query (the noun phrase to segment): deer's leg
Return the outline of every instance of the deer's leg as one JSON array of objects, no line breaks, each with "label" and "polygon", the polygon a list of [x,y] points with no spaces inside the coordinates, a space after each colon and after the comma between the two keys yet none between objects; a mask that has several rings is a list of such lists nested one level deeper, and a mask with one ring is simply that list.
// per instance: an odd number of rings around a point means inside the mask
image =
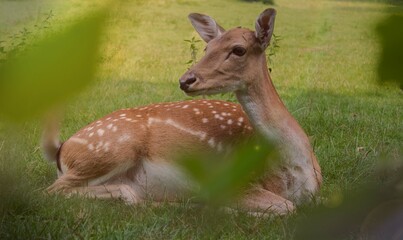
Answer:
[{"label": "deer's leg", "polygon": [[245,195],[240,200],[241,207],[248,211],[252,215],[260,216],[263,215],[285,215],[291,213],[295,210],[294,204],[290,201],[270,191],[266,190],[262,188],[254,188],[247,191]]},{"label": "deer's leg", "polygon": [[120,199],[124,201],[129,204],[134,204],[138,203],[142,201],[140,194],[137,194],[133,188],[126,184],[107,184],[92,186],[84,186],[86,182],[76,176],[72,174],[65,174],[55,181],[47,190],[50,193],[60,193],[68,197],[74,195],[79,195],[92,198],[107,199]]},{"label": "deer's leg", "polygon": [[123,184],[109,185],[105,184],[105,185],[94,186],[84,187],[78,187],[70,189],[66,195],[69,196],[76,194],[91,198],[104,199],[118,199],[123,201],[128,204],[136,204],[142,202],[142,199],[136,193],[129,185]]}]

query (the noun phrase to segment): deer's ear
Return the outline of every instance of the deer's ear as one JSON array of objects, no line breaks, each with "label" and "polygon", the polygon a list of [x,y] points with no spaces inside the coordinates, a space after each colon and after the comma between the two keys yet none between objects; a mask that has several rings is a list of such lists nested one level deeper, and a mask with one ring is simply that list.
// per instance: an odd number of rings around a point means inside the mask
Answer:
[{"label": "deer's ear", "polygon": [[209,16],[197,13],[190,13],[188,17],[196,31],[197,31],[202,39],[207,43],[213,39],[221,35],[225,32],[224,28],[217,24],[215,20],[210,17]]},{"label": "deer's ear", "polygon": [[270,43],[271,38],[273,34],[275,19],[276,14],[276,10],[271,8],[269,8],[262,12],[257,19],[255,24],[255,28],[256,32],[255,33],[261,45],[262,50],[265,50]]}]

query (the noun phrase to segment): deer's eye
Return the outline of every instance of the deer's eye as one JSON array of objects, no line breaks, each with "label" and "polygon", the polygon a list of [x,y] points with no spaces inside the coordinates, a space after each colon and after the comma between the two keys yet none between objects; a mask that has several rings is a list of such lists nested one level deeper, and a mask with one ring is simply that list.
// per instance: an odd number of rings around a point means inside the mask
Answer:
[{"label": "deer's eye", "polygon": [[242,47],[239,46],[235,47],[232,51],[235,55],[239,56],[243,56],[246,52],[246,49]]}]

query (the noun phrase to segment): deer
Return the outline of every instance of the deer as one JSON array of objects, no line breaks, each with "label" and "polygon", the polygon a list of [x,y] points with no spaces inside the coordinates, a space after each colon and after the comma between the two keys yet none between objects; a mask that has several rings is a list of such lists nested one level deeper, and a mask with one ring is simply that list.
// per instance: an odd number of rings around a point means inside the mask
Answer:
[{"label": "deer", "polygon": [[218,100],[198,99],[174,102],[165,102],[118,110],[96,120],[83,127],[64,142],[60,140],[60,123],[50,116],[45,123],[41,143],[45,158],[57,166],[57,180],[45,190],[49,193],[63,194],[68,197],[74,195],[102,199],[119,199],[128,204],[140,204],[150,200],[156,203],[175,203],[186,197],[190,198],[197,186],[179,166],[178,161],[180,155],[207,152],[222,153],[260,133],[269,139],[277,142],[281,148],[282,160],[280,166],[246,190],[239,199],[239,206],[253,215],[284,215],[294,212],[297,205],[309,199],[318,191],[322,181],[320,169],[306,134],[287,110],[277,94],[268,74],[264,51],[270,41],[274,23],[275,9],[268,9],[261,14],[256,23],[256,33],[249,30],[238,28],[226,31],[211,18],[205,15],[195,13],[189,14],[189,19],[203,40],[208,43],[205,56],[180,78],[180,88],[187,94],[193,96],[234,91],[241,104]]}]

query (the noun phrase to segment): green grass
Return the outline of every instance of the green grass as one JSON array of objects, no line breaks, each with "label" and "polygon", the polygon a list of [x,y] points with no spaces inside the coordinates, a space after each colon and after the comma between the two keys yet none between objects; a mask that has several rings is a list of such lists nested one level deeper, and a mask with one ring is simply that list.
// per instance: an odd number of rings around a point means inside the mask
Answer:
[{"label": "green grass", "polygon": [[[309,135],[313,136],[315,152],[323,169],[324,183],[321,195],[325,198],[330,198],[341,189],[355,189],[358,184],[368,181],[379,159],[401,159],[402,131],[402,92],[395,85],[381,86],[377,84],[377,64],[380,48],[374,26],[389,13],[403,13],[402,8],[383,3],[360,1],[276,0],[277,15],[275,34],[281,36],[280,47],[271,63],[273,80],[284,102]],[[180,207],[174,206],[154,207],[148,206],[127,206],[117,201],[101,201],[75,198],[69,199],[45,195],[41,192],[56,179],[55,168],[44,160],[38,148],[41,130],[38,121],[15,125],[0,121],[0,173],[9,172],[11,176],[0,176],[0,239],[16,238],[23,239],[49,238],[58,239],[275,239],[291,239],[297,223],[313,206],[304,206],[295,216],[266,219],[254,218],[243,215],[219,214],[212,217],[210,211],[192,207],[185,203]],[[157,102],[189,99],[179,90],[177,80],[186,70],[186,63],[190,58],[189,46],[184,40],[197,36],[187,19],[187,14],[191,12],[206,13],[213,17],[225,28],[240,26],[252,28],[257,15],[267,6],[260,3],[249,3],[233,0],[213,1],[163,0],[123,1],[112,10],[102,48],[102,57],[96,83],[66,105],[62,134],[64,140],[84,125],[114,110]],[[57,29],[63,22],[103,3],[86,1],[72,0],[68,1],[35,1],[35,5],[30,1],[1,1],[0,34],[6,38],[25,26],[31,26],[51,9],[54,15],[51,25]],[[215,96],[214,98],[227,98],[227,96]]]}]

